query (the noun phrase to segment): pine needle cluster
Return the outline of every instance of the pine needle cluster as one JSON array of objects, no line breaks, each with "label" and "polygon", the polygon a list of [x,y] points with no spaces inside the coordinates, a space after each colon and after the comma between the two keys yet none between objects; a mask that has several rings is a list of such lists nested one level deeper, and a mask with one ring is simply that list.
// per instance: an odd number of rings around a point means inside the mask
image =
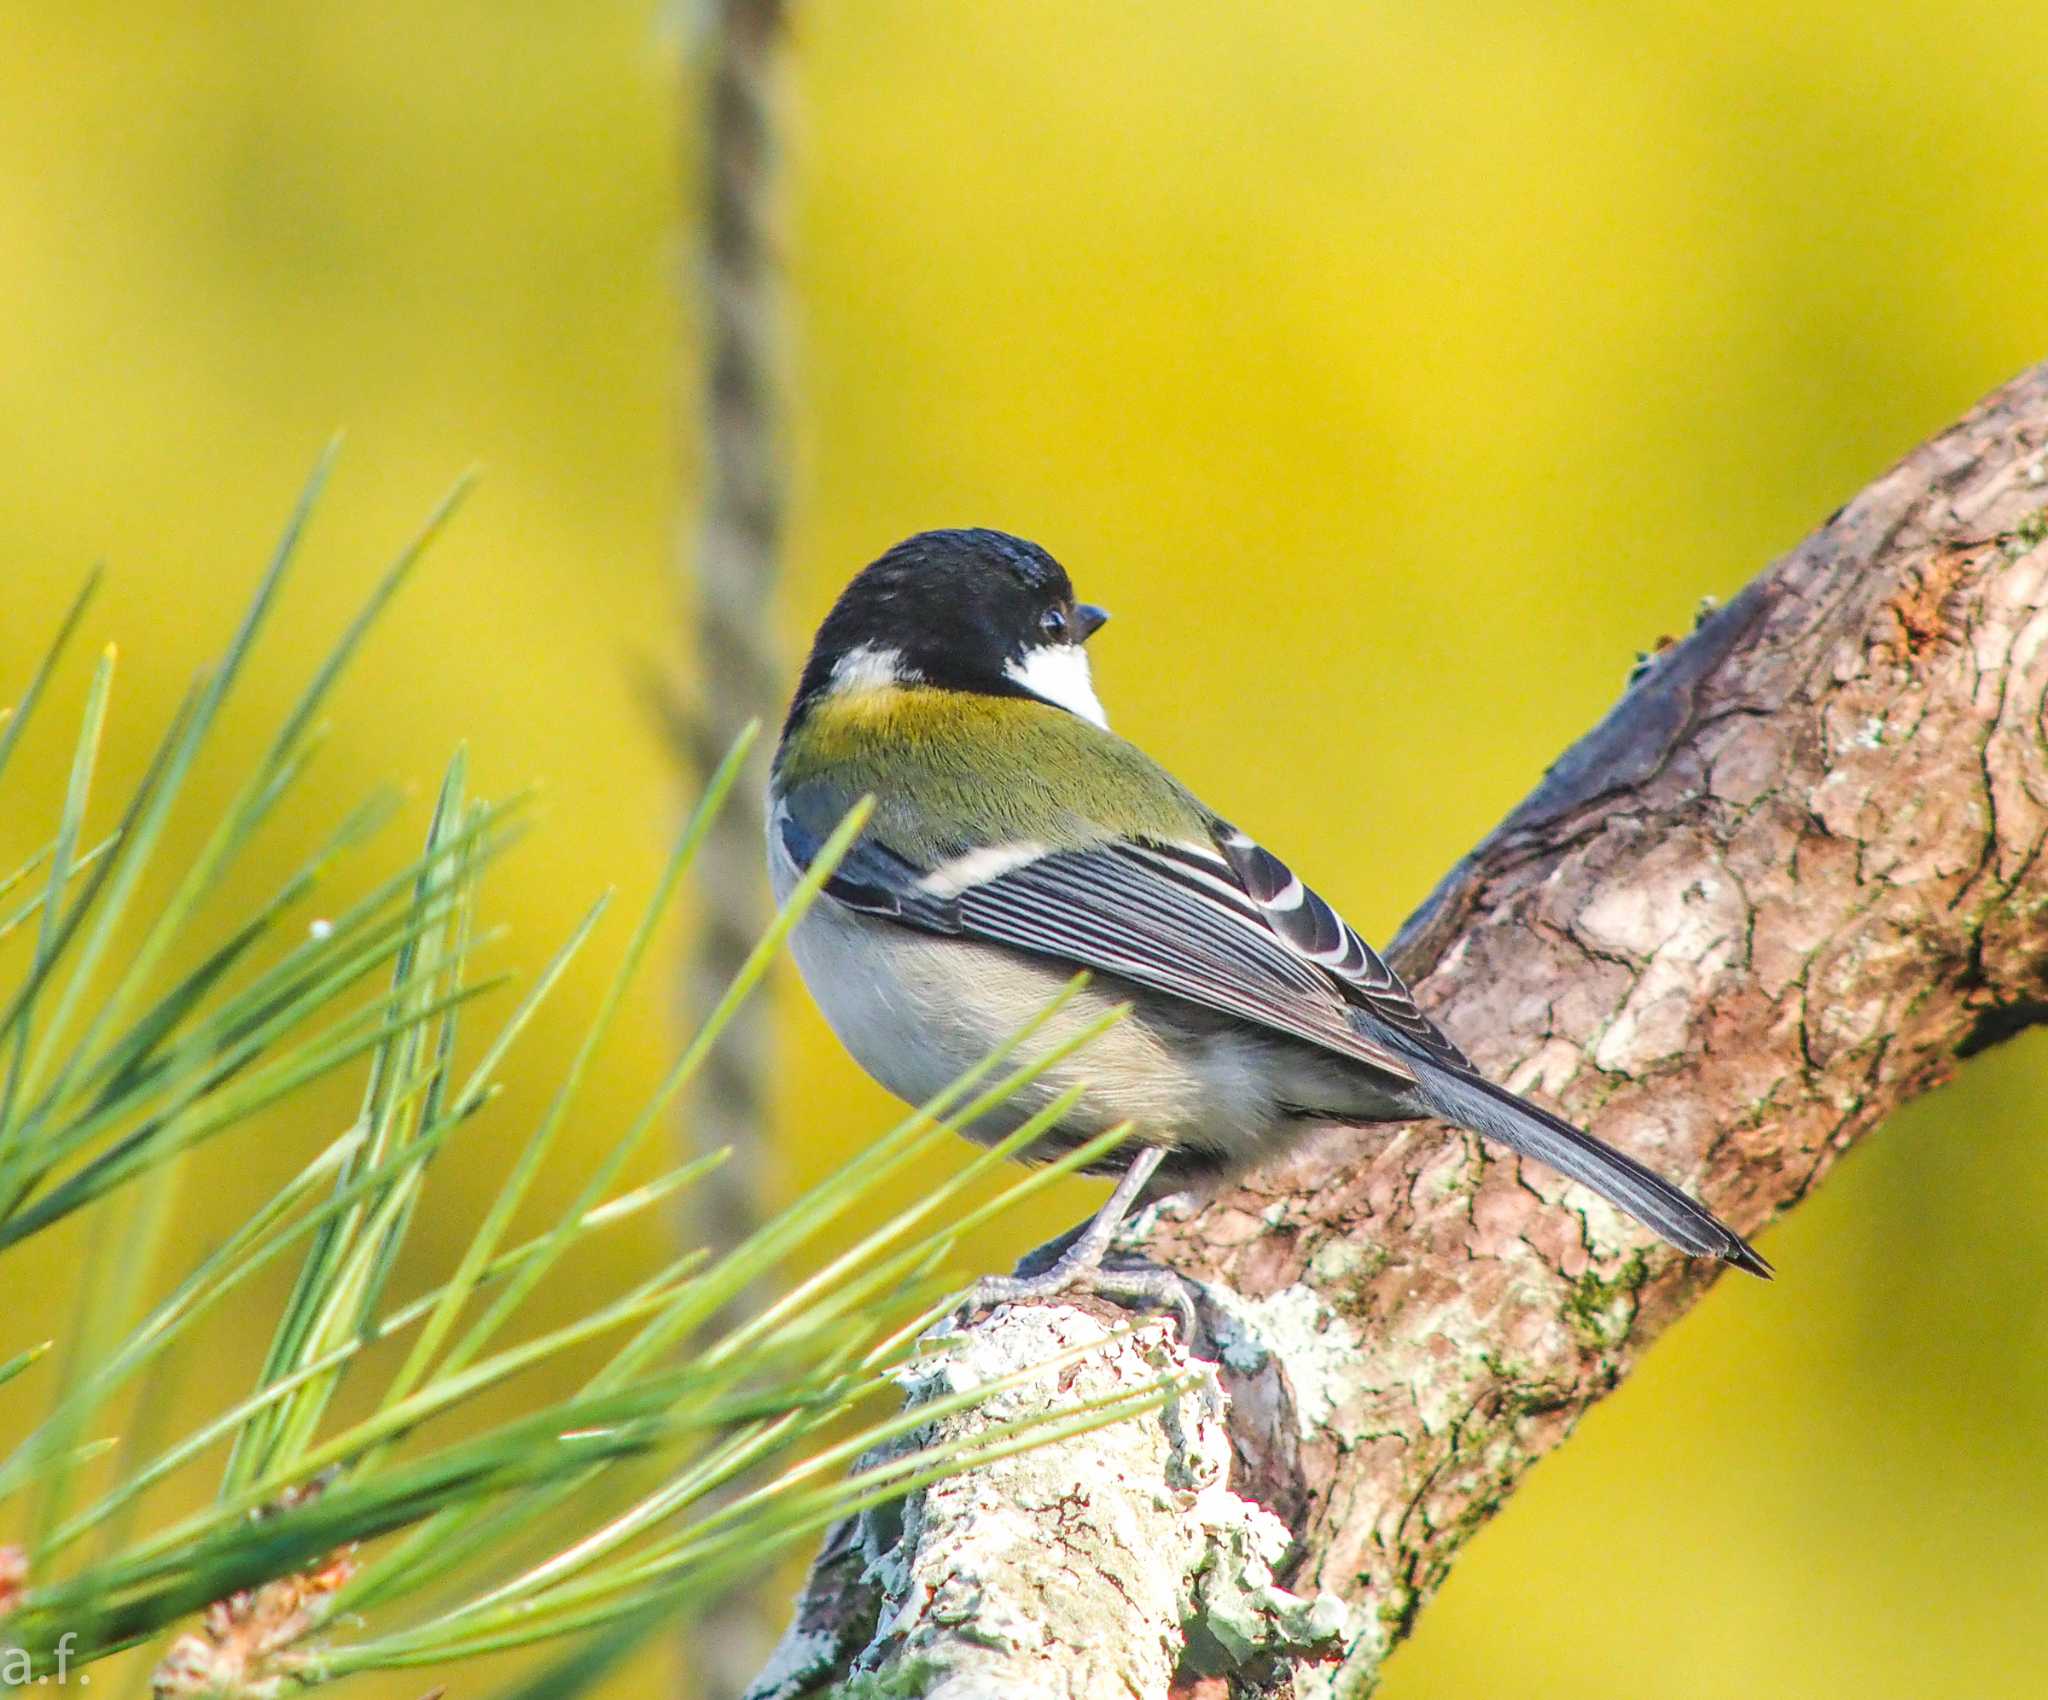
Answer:
[{"label": "pine needle cluster", "polygon": [[[704,791],[551,1099],[530,1127],[508,1126],[498,1083],[504,1063],[570,963],[601,937],[601,900],[522,990],[477,973],[487,873],[520,834],[523,805],[473,796],[460,755],[448,765],[422,848],[336,915],[308,919],[331,868],[361,853],[396,810],[382,793],[350,811],[285,883],[225,922],[250,840],[281,811],[305,810],[326,700],[462,496],[459,486],[379,581],[188,858],[168,829],[285,584],[332,457],[316,470],[233,638],[166,726],[147,770],[102,837],[86,832],[117,658],[110,648],[94,665],[62,798],[8,796],[7,765],[79,634],[94,587],[89,581],[0,731],[0,795],[18,818],[50,817],[48,843],[0,882],[0,1260],[74,1217],[88,1244],[66,1326],[0,1363],[0,1685],[63,1678],[120,1650],[150,1646],[158,1696],[272,1697],[351,1675],[559,1643],[522,1692],[563,1697],[589,1688],[652,1629],[681,1619],[838,1518],[1042,1437],[1035,1423],[986,1433],[973,1450],[912,1449],[864,1471],[848,1465],[990,1389],[902,1410],[895,1379],[955,1301],[948,1253],[995,1213],[1114,1145],[1113,1134],[969,1207],[978,1180],[1037,1137],[1058,1105],[797,1280],[788,1271],[826,1229],[873,1214],[873,1196],[1041,1067],[1013,1069],[1014,1040],[722,1257],[687,1251],[548,1328],[529,1314],[578,1246],[701,1181],[715,1156],[620,1186],[862,823],[850,817],[643,1107],[597,1149],[566,1198],[534,1188],[572,1116],[746,750],[736,746]],[[172,1231],[188,1160],[339,1075],[360,1078],[359,1110],[220,1243],[195,1251]],[[135,1394],[220,1325],[270,1340],[260,1376],[184,1433],[157,1433],[157,1403]],[[479,1148],[501,1182],[452,1266],[414,1292],[399,1267],[434,1168]],[[550,1382],[514,1420],[482,1426],[474,1402],[597,1352],[570,1392]],[[1175,1391],[1166,1381],[1061,1419],[1061,1432],[1157,1406]],[[257,1276],[295,1270],[280,1309]],[[735,1296],[764,1288],[777,1296],[736,1320]]]}]

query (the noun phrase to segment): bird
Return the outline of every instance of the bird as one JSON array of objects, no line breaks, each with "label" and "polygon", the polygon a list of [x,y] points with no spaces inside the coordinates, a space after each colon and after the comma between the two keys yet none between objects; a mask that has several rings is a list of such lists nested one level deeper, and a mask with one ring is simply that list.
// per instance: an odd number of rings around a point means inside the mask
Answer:
[{"label": "bird", "polygon": [[790,935],[791,955],[827,1023],[865,1072],[908,1103],[926,1102],[995,1049],[1085,972],[1086,985],[1037,1030],[1039,1056],[1116,1009],[1123,1017],[961,1131],[992,1144],[1078,1087],[1080,1095],[1024,1155],[1044,1161],[1126,1123],[1128,1138],[1096,1167],[1122,1171],[1109,1200],[1036,1274],[985,1279],[982,1299],[1049,1297],[1076,1288],[1162,1297],[1158,1282],[1104,1270],[1104,1254],[1140,1199],[1217,1185],[1277,1155],[1319,1127],[1446,1121],[1583,1184],[1682,1251],[1768,1277],[1771,1268],[1742,1238],[1668,1179],[1480,1073],[1375,951],[1295,872],[1108,725],[1085,649],[1110,616],[1077,598],[1067,571],[1042,547],[1000,530],[969,528],[924,531],[893,546],[852,578],[817,628],[772,758],[766,814],[770,875],[778,901],[786,900],[844,818],[865,797],[873,812]]}]

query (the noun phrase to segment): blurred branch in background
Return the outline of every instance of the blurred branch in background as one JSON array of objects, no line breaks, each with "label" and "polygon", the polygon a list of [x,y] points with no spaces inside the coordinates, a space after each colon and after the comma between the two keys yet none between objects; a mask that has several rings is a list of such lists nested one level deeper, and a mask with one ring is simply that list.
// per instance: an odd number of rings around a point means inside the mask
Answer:
[{"label": "blurred branch in background", "polygon": [[[706,82],[679,107],[701,124],[701,206],[682,209],[686,229],[701,219],[701,376],[688,375],[683,389],[701,388],[700,424],[704,471],[699,518],[679,531],[681,588],[694,609],[695,693],[684,736],[692,779],[699,782],[753,722],[772,727],[782,684],[772,613],[786,506],[781,270],[776,231],[778,65],[786,19],[783,0],[711,0],[701,52]],[[731,1153],[687,1204],[689,1242],[722,1252],[743,1241],[764,1215],[773,1011],[759,1000],[730,1023],[679,1123],[686,1156]],[[731,802],[714,824],[699,863],[697,933],[684,969],[684,1030],[694,1029],[745,960],[771,911],[762,855],[767,739],[759,739]],[[685,1680],[709,1695],[738,1692],[773,1634],[764,1606],[728,1613],[730,1634],[694,1637]]]},{"label": "blurred branch in background", "polygon": [[[685,110],[703,113],[704,246],[700,277],[704,330],[701,426],[706,471],[698,521],[684,527],[678,573],[694,611],[695,691],[685,733],[694,789],[753,722],[772,726],[783,684],[771,613],[787,495],[780,376],[780,268],[774,235],[775,157],[772,110],[784,9],[781,0],[715,0],[705,46],[709,77],[700,102],[685,102]],[[763,1004],[731,1024],[683,1118],[684,1136],[703,1153],[731,1147],[731,1155],[700,1201],[693,1228],[706,1244],[724,1246],[744,1236],[761,1214],[772,1013]],[[686,1028],[714,1003],[757,939],[771,908],[763,866],[763,800],[768,739],[759,739],[735,795],[705,844],[699,868],[700,918],[686,973]]]},{"label": "blurred branch in background", "polygon": [[[1430,1014],[1494,1077],[1553,1096],[1590,1132],[1651,1159],[1747,1234],[1800,1203],[1845,1150],[1976,1052],[2047,1020],[2048,764],[2038,717],[2048,690],[2048,364],[2023,375],[1882,477],[1683,641],[1659,648],[1613,711],[1554,764],[1537,790],[1443,880],[1388,953]],[[1207,1200],[1162,1205],[1144,1249],[1198,1284],[1203,1335],[1230,1399],[1222,1437],[1183,1416],[1170,1437],[1130,1425],[989,1469],[829,1534],[783,1647],[752,1690],[755,1700],[819,1696],[857,1673],[877,1691],[933,1698],[1367,1694],[1474,1532],[1715,1279],[1719,1266],[1682,1257],[1555,1175],[1426,1127],[1311,1144]],[[1099,1337],[1098,1319],[1073,1306],[1000,1308],[968,1331],[967,1353],[990,1376]],[[1114,1348],[1099,1348],[1011,1416],[1056,1417],[1075,1389],[1118,1380]],[[986,1415],[964,1411],[936,1431],[965,1443]]]}]

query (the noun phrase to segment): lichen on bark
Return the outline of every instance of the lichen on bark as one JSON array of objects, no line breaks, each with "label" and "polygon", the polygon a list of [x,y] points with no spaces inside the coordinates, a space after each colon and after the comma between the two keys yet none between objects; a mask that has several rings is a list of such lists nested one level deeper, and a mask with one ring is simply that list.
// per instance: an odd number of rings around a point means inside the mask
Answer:
[{"label": "lichen on bark", "polygon": [[1191,1375],[1190,1388],[1156,1414],[1084,1432],[939,1482],[835,1529],[805,1595],[806,1612],[752,1688],[749,1700],[790,1700],[819,1692],[866,1697],[907,1694],[962,1700],[1009,1694],[1080,1700],[1108,1694],[1165,1693],[1177,1671],[1240,1670],[1257,1661],[1338,1653],[1351,1617],[1340,1601],[1296,1597],[1273,1579],[1292,1537],[1273,1513],[1233,1492],[1224,1399],[1214,1375],[1188,1356],[1165,1321],[1122,1330],[1098,1306],[1003,1306],[979,1325],[941,1341],[907,1387],[912,1406],[1070,1355],[1076,1346],[1099,1348],[916,1432],[867,1462],[872,1465],[916,1447],[973,1442],[1015,1417],[1144,1388],[1170,1368]]}]

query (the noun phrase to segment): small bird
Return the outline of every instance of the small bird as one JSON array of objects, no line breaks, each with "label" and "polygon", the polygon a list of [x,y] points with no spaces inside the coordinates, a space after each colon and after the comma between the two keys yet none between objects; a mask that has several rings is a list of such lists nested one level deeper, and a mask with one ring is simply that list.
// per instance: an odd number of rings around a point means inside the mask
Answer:
[{"label": "small bird", "polygon": [[794,958],[831,1027],[868,1074],[910,1103],[926,1101],[1045,1007],[1081,969],[1090,981],[1039,1033],[1046,1048],[1121,1005],[1126,1017],[965,1130],[977,1140],[999,1140],[1075,1085],[1083,1095],[1030,1155],[1048,1157],[1128,1121],[1133,1131],[1108,1163],[1126,1165],[1113,1197],[1046,1272],[982,1283],[983,1298],[1045,1296],[1077,1285],[1156,1293],[1145,1281],[1110,1280],[1098,1266],[1123,1217],[1157,1176],[1162,1191],[1226,1180],[1318,1127],[1436,1118],[1469,1129],[1583,1183],[1681,1249],[1767,1276],[1770,1267],[1734,1232],[1660,1175],[1480,1075],[1374,951],[1290,869],[1107,726],[1084,647],[1109,616],[1076,598],[1067,573],[1042,547],[993,529],[922,532],[889,550],[852,580],[819,627],[772,764],[767,847],[777,898],[785,897],[850,808],[871,794],[872,818],[791,937]]}]

